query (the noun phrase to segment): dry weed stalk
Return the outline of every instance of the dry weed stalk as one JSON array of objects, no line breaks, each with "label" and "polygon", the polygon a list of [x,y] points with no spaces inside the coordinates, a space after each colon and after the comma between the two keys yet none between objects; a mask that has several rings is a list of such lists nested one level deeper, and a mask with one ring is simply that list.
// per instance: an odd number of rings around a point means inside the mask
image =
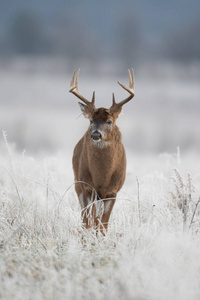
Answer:
[{"label": "dry weed stalk", "polygon": [[194,222],[194,218],[197,210],[197,208],[200,202],[200,196],[196,204],[195,205],[195,206],[191,220],[189,227],[189,230]]},{"label": "dry weed stalk", "polygon": [[[24,215],[23,206],[24,198],[21,191],[20,187],[18,183],[17,177],[13,161],[13,158],[11,149],[7,139],[7,135],[6,131],[2,131],[3,136],[4,140],[7,150],[9,158],[10,164],[10,170],[4,169],[4,170],[9,176],[11,180],[14,185],[16,191],[17,197],[18,195],[19,205],[18,216],[14,217],[12,217],[11,226],[13,225],[14,221],[14,219],[16,219],[18,224],[16,229],[6,238],[0,242],[0,249],[4,248],[23,228],[24,220]],[[13,213],[13,211],[10,212]],[[8,222],[9,224],[9,219]]]},{"label": "dry weed stalk", "polygon": [[[191,203],[192,199],[192,194],[194,191],[194,187],[192,184],[192,178],[190,173],[187,174],[187,181],[185,184],[182,177],[177,169],[174,169],[175,176],[170,178],[173,180],[175,187],[175,192],[171,192],[171,196],[178,206],[181,211],[182,209],[183,217],[183,228],[184,232],[188,227],[187,226],[188,213],[189,207],[189,203]],[[194,214],[195,216],[195,212],[196,212],[195,210]],[[191,224],[189,227],[190,228]]]},{"label": "dry weed stalk", "polygon": [[140,228],[142,223],[141,220],[141,214],[140,199],[140,186],[139,181],[137,175],[136,177],[137,186],[138,196],[137,194],[138,198],[138,207],[139,221],[139,226]]}]

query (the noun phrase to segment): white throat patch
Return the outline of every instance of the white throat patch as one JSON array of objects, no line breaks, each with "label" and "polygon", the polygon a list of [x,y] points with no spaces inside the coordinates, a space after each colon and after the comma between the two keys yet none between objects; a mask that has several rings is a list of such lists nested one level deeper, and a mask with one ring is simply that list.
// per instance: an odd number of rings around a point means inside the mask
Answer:
[{"label": "white throat patch", "polygon": [[97,141],[93,140],[93,145],[98,146],[96,147],[103,148],[109,146],[110,142],[108,141],[102,141],[104,140]]}]

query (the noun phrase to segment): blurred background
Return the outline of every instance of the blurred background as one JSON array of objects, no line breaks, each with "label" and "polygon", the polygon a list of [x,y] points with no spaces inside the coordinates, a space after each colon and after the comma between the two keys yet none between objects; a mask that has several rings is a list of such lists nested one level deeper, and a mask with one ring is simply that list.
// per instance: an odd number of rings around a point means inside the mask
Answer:
[{"label": "blurred background", "polygon": [[[131,0],[106,0],[98,1],[64,0],[34,1],[20,0],[16,1],[0,0],[0,129],[7,132],[9,141],[13,143],[17,151],[25,150],[29,153],[47,153],[51,154],[61,151],[72,152],[75,144],[87,129],[88,121],[82,117],[76,97],[68,93],[70,80],[74,69],[81,68],[79,83],[80,92],[87,98],[91,98],[92,92],[96,90],[96,106],[110,107],[112,92],[115,92],[117,102],[126,97],[126,92],[119,87],[117,80],[128,85],[128,76],[127,69],[133,67],[135,72],[135,98],[124,106],[124,111],[118,122],[125,146],[132,152],[148,153],[175,152],[178,146],[184,152],[200,152],[200,128],[199,124],[200,102],[200,0],[170,0],[166,1],[150,0],[139,1]],[[0,148],[4,142],[1,134]]]}]

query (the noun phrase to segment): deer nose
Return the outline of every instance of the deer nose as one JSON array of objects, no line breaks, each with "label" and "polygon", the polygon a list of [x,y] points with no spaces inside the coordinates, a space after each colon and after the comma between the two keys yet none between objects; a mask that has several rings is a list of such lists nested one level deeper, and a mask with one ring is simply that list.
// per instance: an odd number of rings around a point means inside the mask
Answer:
[{"label": "deer nose", "polygon": [[96,130],[92,132],[91,137],[93,140],[98,140],[102,138],[102,136],[100,132]]}]

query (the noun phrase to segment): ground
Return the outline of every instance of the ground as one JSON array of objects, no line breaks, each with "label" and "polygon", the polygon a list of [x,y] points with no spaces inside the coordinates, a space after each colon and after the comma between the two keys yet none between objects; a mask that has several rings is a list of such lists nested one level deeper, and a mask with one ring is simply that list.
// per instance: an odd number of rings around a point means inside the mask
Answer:
[{"label": "ground", "polygon": [[[68,159],[60,154],[56,157],[47,157],[42,160],[20,155],[15,152],[7,145],[1,161],[0,195],[1,229],[1,268],[0,275],[1,279],[0,298],[5,299],[19,299],[23,296],[28,299],[197,299],[200,294],[199,278],[200,274],[199,251],[199,210],[197,209],[192,224],[190,224],[200,192],[199,184],[200,175],[195,163],[198,158],[194,157],[193,167],[191,171],[191,175],[187,175],[187,157],[182,158],[177,155],[134,156],[128,153],[129,163],[126,182],[119,195],[110,222],[108,233],[106,237],[96,236],[95,232],[88,232],[81,228],[80,209],[71,177],[71,167],[68,163]],[[187,221],[184,227],[183,214],[179,206],[185,196],[188,201]]]}]

